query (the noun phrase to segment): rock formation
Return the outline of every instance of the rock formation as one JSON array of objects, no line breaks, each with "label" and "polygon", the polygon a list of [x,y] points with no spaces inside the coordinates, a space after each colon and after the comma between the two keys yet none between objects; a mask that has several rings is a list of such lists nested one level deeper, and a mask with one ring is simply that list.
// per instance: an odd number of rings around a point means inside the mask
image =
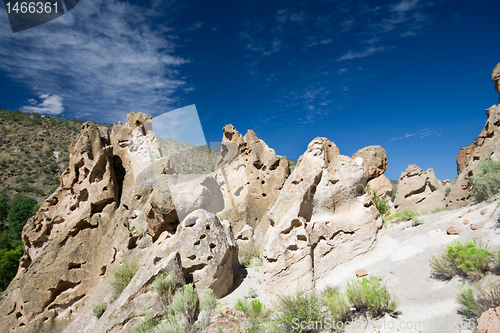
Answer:
[{"label": "rock formation", "polygon": [[244,137],[231,125],[226,125],[223,129],[223,140],[221,148],[221,159],[218,163],[216,169],[216,178],[221,187],[222,194],[224,198],[224,211],[218,214],[219,217],[230,222],[238,244],[243,250],[249,250],[255,246],[260,247],[267,225],[259,226],[262,218],[271,204],[275,201],[289,174],[289,162],[286,157],[278,158],[273,149],[269,148],[264,141],[260,140],[251,129]]},{"label": "rock formation", "polygon": [[[111,129],[88,122],[84,124],[76,141],[70,148],[70,164],[61,177],[60,187],[41,206],[36,215],[27,222],[22,235],[25,249],[17,275],[0,298],[0,310],[3,330],[11,332],[23,327],[23,332],[128,332],[127,326],[138,320],[140,310],[144,307],[156,308],[155,299],[148,296],[148,286],[160,271],[183,272],[177,281],[193,282],[199,290],[212,288],[218,297],[225,295],[233,285],[233,268],[237,263],[237,247],[229,226],[213,214],[223,208],[222,196],[213,176],[199,177],[197,185],[196,180],[184,181],[176,174],[174,167],[167,157],[163,157],[155,136],[150,129],[151,116],[133,112],[128,115],[126,124],[116,123]],[[141,265],[133,280],[120,297],[109,305],[109,312],[98,320],[92,316],[92,307],[97,301],[108,301],[113,268],[128,260],[136,260]]]},{"label": "rock formation", "polygon": [[386,152],[382,147],[377,145],[373,145],[361,149],[356,152],[352,157],[358,164],[363,166],[368,181],[372,179],[376,178],[380,176],[384,173],[387,168],[387,156]]},{"label": "rock formation", "polygon": [[[492,81],[495,82],[495,88],[496,92],[500,94],[500,63],[493,69],[492,76]],[[499,105],[500,103],[500,96],[499,98]]]},{"label": "rock formation", "polygon": [[389,179],[384,175],[380,175],[380,176],[369,181],[368,184],[369,184],[371,189],[376,190],[378,195],[383,196],[384,196],[389,199],[392,198],[393,194],[393,187]]},{"label": "rock formation", "polygon": [[481,314],[480,319],[479,317],[478,322],[483,323],[488,323],[488,325],[481,325],[481,328],[478,328],[478,333],[500,333],[500,325],[496,324],[500,321],[500,307],[495,307],[497,308],[491,308],[485,312]]},{"label": "rock formation", "polygon": [[445,191],[440,181],[437,180],[435,176],[432,168],[430,168],[425,172],[416,165],[409,165],[405,171],[401,175],[398,182],[397,191],[394,205],[397,212],[402,212],[406,210],[412,210],[421,213],[429,213],[433,210],[439,208],[444,208],[446,204],[445,199]]},{"label": "rock formation", "polygon": [[270,208],[262,223],[266,220],[269,225],[263,254],[264,274],[264,290],[268,298],[272,298],[279,294],[295,291],[298,286],[305,289],[312,289],[317,281],[335,267],[372,248],[378,231],[382,224],[382,220],[369,195],[364,193],[367,177],[361,163],[340,154],[336,145],[325,138],[316,138],[309,145],[306,152],[301,156],[294,170],[287,180],[276,201]]},{"label": "rock formation", "polygon": [[[461,149],[457,156],[457,171],[458,175],[447,198],[447,204],[449,208],[456,208],[466,203],[467,198],[470,190],[470,185],[467,178],[475,174],[476,170],[476,166],[479,161],[489,156],[494,160],[500,160],[500,135],[499,131],[500,121],[500,108],[497,104],[486,110],[487,121],[483,129],[475,141],[467,147]],[[495,90],[500,93],[499,89],[500,81],[500,64],[498,64],[493,71],[492,75],[492,79],[495,83]]]}]

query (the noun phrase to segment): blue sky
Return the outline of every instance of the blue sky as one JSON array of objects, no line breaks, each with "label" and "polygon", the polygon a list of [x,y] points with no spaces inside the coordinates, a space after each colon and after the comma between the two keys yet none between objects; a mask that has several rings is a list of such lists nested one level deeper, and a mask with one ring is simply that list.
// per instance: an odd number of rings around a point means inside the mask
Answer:
[{"label": "blue sky", "polygon": [[433,167],[439,180],[456,177],[456,155],[460,148],[475,140],[486,120],[484,110],[499,101],[491,80],[491,70],[500,60],[498,17],[500,2],[471,0],[315,1],[149,1],[82,0],[71,12],[53,21],[13,35],[4,7],[0,8],[0,108],[112,123],[123,119],[130,110],[157,115],[195,103],[207,142],[220,141],[223,124],[232,123],[242,134],[251,129],[279,154],[297,159],[315,136],[324,136],[336,143],[343,155],[351,155],[364,146],[378,144],[387,150],[389,162],[387,177],[396,180],[409,163],[425,169]]}]

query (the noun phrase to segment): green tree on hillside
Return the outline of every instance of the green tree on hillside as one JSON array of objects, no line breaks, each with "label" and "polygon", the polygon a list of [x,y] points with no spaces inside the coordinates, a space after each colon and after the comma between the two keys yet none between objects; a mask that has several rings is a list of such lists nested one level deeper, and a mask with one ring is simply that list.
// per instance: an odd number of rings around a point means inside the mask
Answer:
[{"label": "green tree on hillside", "polygon": [[14,277],[18,269],[19,261],[22,256],[24,247],[20,240],[12,240],[6,231],[5,232],[0,233],[0,291],[3,291]]},{"label": "green tree on hillside", "polygon": [[9,201],[5,189],[0,192],[0,232],[4,230],[4,224],[7,220],[7,218],[9,210]]},{"label": "green tree on hillside", "polygon": [[18,202],[13,204],[8,214],[9,231],[9,235],[13,240],[21,239],[21,233],[24,226],[27,220],[34,214],[33,209],[37,203],[37,201],[31,198],[25,198]]}]

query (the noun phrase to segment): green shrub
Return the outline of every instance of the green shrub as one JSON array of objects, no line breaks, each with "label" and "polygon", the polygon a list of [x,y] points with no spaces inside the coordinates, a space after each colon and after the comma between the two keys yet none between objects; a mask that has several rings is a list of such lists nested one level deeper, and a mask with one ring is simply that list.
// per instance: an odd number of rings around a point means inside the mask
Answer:
[{"label": "green shrub", "polygon": [[492,262],[492,253],[485,248],[485,246],[477,241],[463,243],[456,241],[447,247],[444,253],[434,256],[430,261],[431,266],[436,276],[448,279],[452,278],[458,274],[462,274],[474,280],[479,279],[485,272],[489,270],[490,263]]},{"label": "green shrub", "polygon": [[472,187],[469,193],[469,198],[476,202],[481,202],[489,199],[497,194],[500,190],[500,161],[493,161],[490,156],[485,159],[480,161],[477,165],[476,174],[466,179]]},{"label": "green shrub", "polygon": [[435,276],[446,280],[450,280],[458,273],[456,268],[446,255],[446,253],[441,253],[443,254],[436,255],[431,258],[430,263],[432,269]]},{"label": "green shrub", "polygon": [[98,302],[93,305],[92,311],[95,317],[100,318],[107,308],[107,304],[104,302]]},{"label": "green shrub", "polygon": [[164,273],[159,273],[155,278],[152,284],[151,290],[157,293],[160,297],[166,306],[171,300],[175,292],[176,286],[176,278],[174,274],[170,273],[168,275]]},{"label": "green shrub", "polygon": [[211,319],[214,315],[217,308],[219,304],[218,300],[214,293],[212,289],[208,288],[201,294],[199,298],[199,302],[200,310],[204,312],[204,317],[201,321],[203,326],[205,327],[209,325]]},{"label": "green shrub", "polygon": [[250,251],[246,251],[240,250],[238,253],[239,261],[241,266],[244,267],[248,268],[258,266],[262,266],[262,262],[260,258],[260,252],[258,248],[255,248]]},{"label": "green shrub", "polygon": [[487,271],[491,262],[492,258],[491,252],[483,248],[477,248],[475,242],[468,242],[462,243],[457,241],[447,247],[447,256],[457,269],[469,277],[475,279],[479,278],[481,274]]},{"label": "green shrub", "polygon": [[397,219],[399,219],[403,221],[409,221],[416,217],[420,216],[419,215],[418,213],[410,210],[409,210],[402,212],[391,215],[385,218],[386,221]]},{"label": "green shrub", "polygon": [[[24,251],[24,247],[22,244],[14,247],[15,242],[9,242],[8,246],[1,244],[5,248],[0,249],[0,290],[2,291],[6,289],[10,282],[15,276],[17,272],[20,260],[22,256]],[[3,238],[8,240],[9,236]]]},{"label": "green shrub", "polygon": [[366,193],[370,194],[371,198],[380,214],[384,217],[385,216],[390,212],[390,207],[389,200],[383,196],[379,196],[376,190],[374,189],[372,190],[369,184],[366,186],[365,193]]},{"label": "green shrub", "polygon": [[149,333],[161,322],[161,318],[159,317],[155,317],[152,309],[148,309],[146,310],[142,310],[140,314],[143,318],[142,322],[135,330],[136,333]]},{"label": "green shrub", "polygon": [[484,281],[481,283],[476,284],[474,288],[463,285],[458,287],[458,300],[464,307],[459,311],[465,316],[469,318],[479,318],[481,314],[491,308],[495,308],[500,306],[500,284],[496,283],[489,281]]},{"label": "green shrub", "polygon": [[283,296],[279,296],[275,305],[276,315],[276,320],[278,324],[283,332],[313,332],[316,330],[296,328],[296,322],[307,322],[311,321],[316,322],[322,322],[324,318],[321,309],[321,303],[316,291],[307,292],[299,289],[295,294]]},{"label": "green shrub", "polygon": [[182,289],[175,295],[171,305],[171,309],[175,315],[182,324],[185,331],[190,331],[197,317],[199,309],[199,299],[198,294],[192,283],[184,285]]},{"label": "green shrub", "polygon": [[126,287],[130,282],[139,268],[138,261],[132,260],[123,262],[123,263],[115,268],[112,273],[114,278],[110,282],[111,286],[115,289],[116,294],[119,295]]},{"label": "green shrub", "polygon": [[445,190],[445,196],[447,197],[451,191],[452,187],[450,186],[446,186],[444,190]]},{"label": "green shrub", "polygon": [[247,296],[244,297],[247,298],[257,298],[258,294],[257,296],[257,290],[254,288],[250,288]]},{"label": "green shrub", "polygon": [[36,200],[30,198],[24,197],[16,203],[16,198],[20,198],[19,196],[15,196],[11,203],[12,207],[9,212],[7,217],[9,225],[9,234],[12,239],[21,239],[21,233],[24,226],[27,221],[33,214],[33,207],[37,204]]},{"label": "green shrub", "polygon": [[242,310],[248,318],[249,320],[246,327],[248,332],[261,332],[267,319],[268,319],[270,315],[270,311],[266,309],[264,305],[260,301],[256,299],[251,300],[250,302],[246,299],[238,299],[235,305],[236,308]]},{"label": "green shrub", "polygon": [[423,224],[423,220],[420,218],[416,218],[416,217],[412,219],[412,227],[416,227],[422,224]]},{"label": "green shrub", "polygon": [[397,315],[396,310],[399,302],[396,296],[390,294],[386,287],[381,282],[382,279],[378,277],[371,277],[369,278],[363,278],[362,280],[356,279],[347,284],[346,289],[347,298],[351,305],[351,306],[355,308],[357,313],[369,313],[374,318],[378,318],[387,313],[393,315]]},{"label": "green shrub", "polygon": [[333,287],[329,286],[323,291],[325,304],[329,311],[332,318],[335,322],[348,322],[351,318],[351,306],[348,301],[346,295],[337,287]]},{"label": "green shrub", "polygon": [[431,213],[432,214],[438,213],[439,212],[446,211],[449,209],[446,207],[442,208],[437,208],[432,210]]}]

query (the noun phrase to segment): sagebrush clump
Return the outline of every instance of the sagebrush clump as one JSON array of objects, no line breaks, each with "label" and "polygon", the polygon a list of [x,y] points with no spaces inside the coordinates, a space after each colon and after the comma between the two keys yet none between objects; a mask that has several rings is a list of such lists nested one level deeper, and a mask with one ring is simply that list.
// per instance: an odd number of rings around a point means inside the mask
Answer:
[{"label": "sagebrush clump", "polygon": [[246,251],[240,250],[238,254],[239,261],[242,267],[249,268],[251,267],[262,266],[262,262],[260,258],[260,252],[258,248],[255,248],[250,251]]},{"label": "sagebrush clump", "polygon": [[238,299],[235,305],[236,308],[242,310],[249,319],[246,328],[249,333],[254,333],[261,332],[265,326],[267,320],[271,312],[265,308],[265,306],[257,299],[252,299],[250,302],[246,299]]},{"label": "sagebrush clump", "polygon": [[92,311],[95,317],[100,318],[107,308],[107,304],[104,302],[98,302],[93,305]]},{"label": "sagebrush clump", "polygon": [[135,260],[131,260],[124,262],[113,270],[113,278],[110,282],[111,286],[115,289],[115,293],[119,295],[126,287],[130,282],[139,268],[139,263]]},{"label": "sagebrush clump", "polygon": [[464,306],[460,311],[463,315],[469,318],[479,318],[481,314],[491,308],[495,308],[500,306],[500,283],[489,280],[478,283],[473,287],[471,287],[464,285],[459,286],[458,298],[461,304]]},{"label": "sagebrush clump", "polygon": [[447,247],[444,253],[434,256],[430,261],[431,266],[436,276],[449,280],[455,276],[460,274],[465,276],[474,280],[480,279],[489,268],[492,261],[492,256],[491,252],[487,250],[485,245],[477,241],[470,241],[463,243],[456,241]]},{"label": "sagebrush clump", "polygon": [[469,198],[476,202],[480,202],[488,200],[500,192],[500,161],[493,161],[490,156],[479,162],[476,169],[476,174],[467,178],[471,189],[469,193]]},{"label": "sagebrush clump", "polygon": [[276,314],[275,319],[283,332],[315,332],[313,330],[297,328],[295,324],[297,322],[322,322],[326,315],[322,311],[322,307],[319,296],[316,291],[306,292],[308,291],[298,290],[295,294],[277,297],[278,299],[275,305]]},{"label": "sagebrush clump", "polygon": [[378,277],[369,277],[371,278],[356,279],[347,284],[345,291],[348,300],[355,312],[361,314],[368,313],[371,317],[376,318],[382,317],[384,314],[397,315],[396,310],[399,302],[398,298],[390,293],[384,284],[382,284],[382,279]]},{"label": "sagebrush clump", "polygon": [[152,284],[151,290],[157,293],[162,300],[165,306],[170,302],[172,298],[175,293],[176,285],[176,279],[174,274],[170,273],[168,275],[164,273],[159,273],[155,278]]},{"label": "sagebrush clump", "polygon": [[390,207],[389,200],[383,196],[380,196],[375,189],[371,189],[370,185],[367,185],[366,188],[365,193],[367,193],[371,195],[372,200],[380,214],[384,217],[390,212]]}]

